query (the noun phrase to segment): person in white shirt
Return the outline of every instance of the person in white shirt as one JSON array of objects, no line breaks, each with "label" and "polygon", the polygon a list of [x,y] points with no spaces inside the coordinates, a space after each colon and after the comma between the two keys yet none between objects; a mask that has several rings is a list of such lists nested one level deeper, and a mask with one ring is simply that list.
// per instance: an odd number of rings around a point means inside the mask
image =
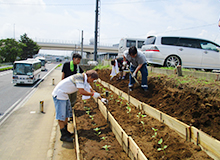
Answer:
[{"label": "person in white shirt", "polygon": [[90,96],[92,96],[96,98],[100,98],[100,94],[94,91],[91,87],[89,83],[93,82],[94,80],[98,79],[98,74],[95,70],[90,70],[85,73],[80,74],[80,73],[70,76],[60,81],[54,89],[52,93],[56,111],[56,118],[58,121],[61,133],[61,136],[60,140],[62,141],[71,142],[73,141],[72,135],[74,135],[68,131],[66,125],[67,127],[68,117],[72,117],[72,109],[68,95],[78,91],[79,93],[83,95],[85,99],[90,98]]}]

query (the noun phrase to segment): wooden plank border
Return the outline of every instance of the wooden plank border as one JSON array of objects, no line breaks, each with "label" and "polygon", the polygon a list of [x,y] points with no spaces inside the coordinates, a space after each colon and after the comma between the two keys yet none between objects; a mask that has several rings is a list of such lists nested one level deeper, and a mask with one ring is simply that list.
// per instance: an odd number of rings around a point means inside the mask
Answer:
[{"label": "wooden plank border", "polygon": [[119,143],[122,147],[123,149],[128,155],[132,160],[147,160],[146,156],[145,156],[141,150],[133,140],[130,136],[128,136],[124,130],[121,127],[111,114],[107,109],[105,105],[98,99],[98,102],[96,98],[96,102],[97,101],[101,114],[102,113],[106,120],[108,119],[108,123],[109,123],[111,129]]},{"label": "wooden plank border", "polygon": [[99,82],[105,87],[113,91],[117,94],[122,96],[123,97],[128,101],[138,108],[142,110],[144,110],[145,114],[146,114],[162,122],[177,132],[180,136],[184,138],[188,141],[191,141],[198,145],[211,157],[217,160],[219,160],[220,158],[220,141],[214,138],[200,130],[192,126],[190,126],[166,114],[154,108],[147,104],[143,103],[136,99],[130,96],[126,93],[107,83],[99,79],[98,82]]}]

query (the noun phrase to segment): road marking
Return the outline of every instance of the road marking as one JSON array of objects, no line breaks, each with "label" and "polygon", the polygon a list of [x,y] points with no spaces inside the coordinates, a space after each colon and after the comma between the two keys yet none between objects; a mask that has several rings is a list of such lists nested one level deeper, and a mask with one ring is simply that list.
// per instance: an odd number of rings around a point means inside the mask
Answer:
[{"label": "road marking", "polygon": [[31,90],[26,93],[28,95],[26,96],[25,96],[23,100],[20,99],[13,104],[3,115],[0,115],[0,127],[1,125],[13,112],[14,111],[18,109],[25,104],[27,100],[28,102],[28,100],[38,88],[37,87],[44,79],[47,76],[58,66],[56,65],[55,67],[50,70],[50,72],[49,72],[39,81],[31,88]]},{"label": "road marking", "polygon": [[0,72],[0,76],[3,76],[9,74],[13,72],[12,70],[10,70],[6,71]]}]

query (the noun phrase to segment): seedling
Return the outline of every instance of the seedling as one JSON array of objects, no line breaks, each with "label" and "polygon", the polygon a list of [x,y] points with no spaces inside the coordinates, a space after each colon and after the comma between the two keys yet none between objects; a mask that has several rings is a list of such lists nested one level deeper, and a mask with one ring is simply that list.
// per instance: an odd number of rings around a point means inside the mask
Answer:
[{"label": "seedling", "polygon": [[120,103],[120,100],[117,99],[116,102],[119,103]]},{"label": "seedling", "polygon": [[110,96],[110,102],[113,98],[113,95]]},{"label": "seedling", "polygon": [[86,104],[86,100],[83,100],[83,103]]},{"label": "seedling", "polygon": [[128,106],[126,107],[127,111],[128,115],[129,113],[129,119],[130,117],[131,108],[132,107]]},{"label": "seedling", "polygon": [[108,148],[112,146],[110,145],[106,145],[101,147],[103,148],[107,151],[109,151],[109,149]]},{"label": "seedling", "polygon": [[141,121],[141,123],[143,127],[143,128],[145,132],[145,125],[144,121]]},{"label": "seedling", "polygon": [[152,138],[156,138],[157,134],[157,130],[159,129],[152,128],[153,132],[154,130],[154,136],[153,134]]},{"label": "seedling", "polygon": [[92,129],[96,131],[95,135],[97,135],[97,136],[101,134],[101,131],[98,131],[101,129],[97,127],[98,128]]},{"label": "seedling", "polygon": [[86,114],[88,114],[89,116],[90,112],[89,109],[88,111],[87,109]]},{"label": "seedling", "polygon": [[163,139],[161,138],[158,142],[158,143],[161,147],[162,148],[158,148],[157,151],[159,151],[163,150],[164,154],[166,155],[165,149],[167,148],[167,145],[163,145],[162,142],[163,144]]},{"label": "seedling", "polygon": [[90,110],[90,108],[85,106],[84,109],[86,110]]},{"label": "seedling", "polygon": [[102,137],[100,139],[104,140],[108,137]]},{"label": "seedling", "polygon": [[91,119],[92,121],[94,118],[94,116],[90,115],[89,116]]},{"label": "seedling", "polygon": [[137,115],[138,121],[139,124],[140,122],[141,113],[140,111]]}]

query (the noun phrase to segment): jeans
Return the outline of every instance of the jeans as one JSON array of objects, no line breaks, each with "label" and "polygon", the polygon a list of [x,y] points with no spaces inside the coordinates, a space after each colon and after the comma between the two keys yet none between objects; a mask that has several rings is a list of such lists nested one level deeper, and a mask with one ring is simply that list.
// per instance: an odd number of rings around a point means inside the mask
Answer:
[{"label": "jeans", "polygon": [[[140,69],[142,76],[142,80],[141,87],[144,89],[148,89],[147,81],[148,71],[147,67],[147,63],[144,63]],[[129,78],[129,87],[132,87],[135,82],[134,78],[132,77],[130,73]],[[130,69],[132,73],[134,72],[137,67],[134,67],[132,64],[130,68]],[[137,74],[136,76],[135,78],[137,78]]]}]

